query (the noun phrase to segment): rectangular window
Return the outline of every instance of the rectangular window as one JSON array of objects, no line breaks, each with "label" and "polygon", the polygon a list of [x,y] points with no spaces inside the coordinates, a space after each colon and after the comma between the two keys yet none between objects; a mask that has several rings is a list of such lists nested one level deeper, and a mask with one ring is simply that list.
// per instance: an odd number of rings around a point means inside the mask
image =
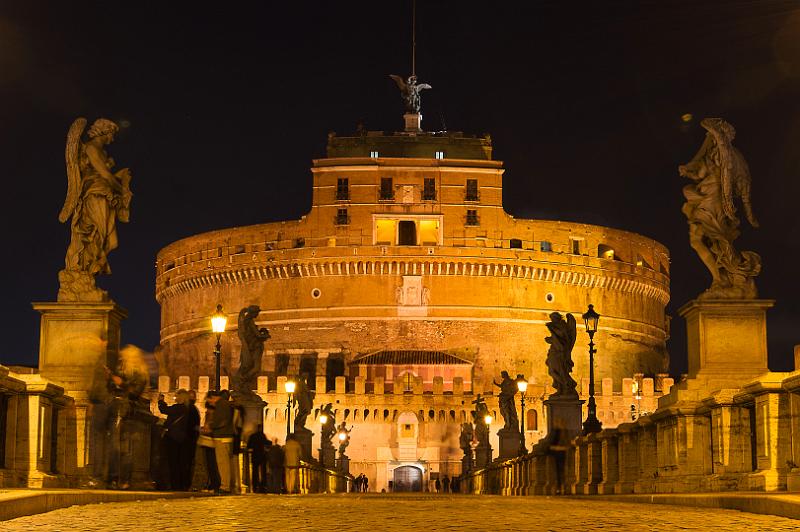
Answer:
[{"label": "rectangular window", "polygon": [[540,244],[540,251],[545,252],[552,252],[552,246],[551,242],[547,241],[541,241]]},{"label": "rectangular window", "polygon": [[522,240],[520,239],[510,239],[509,243],[509,247],[513,249],[521,249],[522,247]]},{"label": "rectangular window", "polygon": [[348,209],[344,208],[338,208],[337,211],[336,219],[335,221],[336,225],[348,225],[349,223]]},{"label": "rectangular window", "polygon": [[424,178],[424,183],[422,200],[426,201],[436,201],[436,191],[435,178]]},{"label": "rectangular window", "polygon": [[576,239],[571,239],[571,253],[575,255],[579,255],[581,254],[580,249],[580,240]]},{"label": "rectangular window", "polygon": [[336,201],[346,201],[350,199],[349,194],[349,178],[340,178],[337,180]]},{"label": "rectangular window", "polygon": [[466,188],[465,201],[478,201],[479,197],[478,188],[478,179],[466,179]]},{"label": "rectangular window", "polygon": [[379,152],[377,151],[370,151],[370,157],[373,158],[378,158],[379,156]]},{"label": "rectangular window", "polygon": [[381,178],[381,182],[379,198],[381,200],[394,200],[394,194],[393,179],[389,177]]},{"label": "rectangular window", "polygon": [[444,151],[436,151],[435,154],[435,159],[440,160],[444,159]]},{"label": "rectangular window", "polygon": [[466,225],[471,226],[475,226],[479,225],[477,210],[467,210],[466,219]]}]

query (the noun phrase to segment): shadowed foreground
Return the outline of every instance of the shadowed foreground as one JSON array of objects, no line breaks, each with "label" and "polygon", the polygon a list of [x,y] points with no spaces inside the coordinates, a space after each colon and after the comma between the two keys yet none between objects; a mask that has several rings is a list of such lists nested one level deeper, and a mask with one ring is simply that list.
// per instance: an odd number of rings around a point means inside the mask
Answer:
[{"label": "shadowed foreground", "polygon": [[731,510],[708,509],[541,497],[521,497],[370,494],[361,496],[349,495],[284,496],[264,495],[115,503],[67,508],[44,514],[16,519],[1,523],[4,531],[187,530],[221,531],[269,529],[273,531],[350,531],[469,530],[473,531],[538,530],[566,531],[575,530],[675,531],[680,530],[770,531],[797,530],[799,521],[780,517],[743,513]]}]

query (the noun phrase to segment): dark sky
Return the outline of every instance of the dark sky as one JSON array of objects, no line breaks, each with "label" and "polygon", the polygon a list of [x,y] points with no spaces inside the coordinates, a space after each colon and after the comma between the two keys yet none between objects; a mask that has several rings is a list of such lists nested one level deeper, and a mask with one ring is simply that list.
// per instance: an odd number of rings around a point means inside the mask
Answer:
[{"label": "dark sky", "polygon": [[[158,343],[159,308],[153,297],[156,251],[176,239],[210,229],[297,218],[311,207],[310,159],[323,156],[327,131],[353,132],[359,119],[371,130],[399,130],[402,107],[389,73],[406,74],[410,68],[410,0],[355,2],[219,2],[211,9],[198,2],[49,2],[0,0],[0,176],[3,180],[3,363],[37,363],[39,319],[29,302],[54,300],[70,230],[56,220],[67,190],[63,156],[66,130],[76,116],[105,117],[129,123],[110,150],[120,165],[132,167],[134,199],[130,224],[120,226],[120,247],[110,257],[114,275],[99,281],[130,314],[123,327],[123,341],[150,350]],[[800,194],[800,1],[527,2],[418,1],[418,76],[435,87],[423,96],[424,127],[493,135],[496,158],[505,161],[504,199],[506,210],[515,216],[588,222],[635,231],[664,243],[671,250],[673,335],[669,343],[673,374],[685,371],[685,331],[674,311],[709,285],[710,276],[689,247],[677,166],[691,159],[703,140],[700,117],[721,115],[737,127],[736,144],[748,160],[753,176],[753,204],[762,229],[745,228],[737,247],[760,252],[765,267],[758,283],[762,297],[778,299],[768,321],[771,369],[790,370],[792,346],[800,342],[799,219],[796,208]],[[687,125],[680,120],[685,112],[696,118]]]}]

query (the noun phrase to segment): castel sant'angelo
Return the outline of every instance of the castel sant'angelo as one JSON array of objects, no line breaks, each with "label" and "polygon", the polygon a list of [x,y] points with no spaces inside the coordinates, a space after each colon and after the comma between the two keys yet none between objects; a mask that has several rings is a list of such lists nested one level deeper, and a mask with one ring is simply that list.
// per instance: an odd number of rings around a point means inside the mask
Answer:
[{"label": "castel sant'angelo", "polygon": [[[503,210],[503,162],[492,159],[492,139],[453,132],[423,132],[420,114],[407,113],[402,132],[364,131],[348,136],[329,134],[326,157],[312,161],[313,200],[309,214],[295,220],[224,229],[188,237],[163,248],[157,258],[156,297],[161,306],[160,374],[174,386],[204,389],[214,378],[214,337],[209,328],[209,315],[222,303],[230,325],[221,342],[223,383],[238,369],[240,345],[235,326],[240,308],[259,305],[258,326],[269,328],[257,391],[267,403],[264,432],[281,440],[285,433],[285,401],[282,384],[287,377],[306,374],[310,387],[316,389],[315,405],[332,402],[341,419],[354,426],[350,453],[353,473],[366,472],[378,490],[392,480],[395,469],[411,466],[422,472],[423,483],[444,474],[459,474],[459,427],[470,418],[472,395],[490,393],[502,370],[528,377],[531,411],[526,414],[530,440],[541,438],[542,406],[550,381],[546,365],[548,316],[553,312],[582,314],[591,302],[602,316],[597,342],[596,376],[603,384],[598,414],[605,424],[617,425],[631,404],[614,404],[613,395],[630,397],[630,376],[656,377],[667,368],[669,251],[655,240],[630,232],[571,221],[517,219]],[[580,325],[574,357],[576,381],[588,377],[587,335]],[[495,411],[497,402],[490,394],[487,403]]]}]

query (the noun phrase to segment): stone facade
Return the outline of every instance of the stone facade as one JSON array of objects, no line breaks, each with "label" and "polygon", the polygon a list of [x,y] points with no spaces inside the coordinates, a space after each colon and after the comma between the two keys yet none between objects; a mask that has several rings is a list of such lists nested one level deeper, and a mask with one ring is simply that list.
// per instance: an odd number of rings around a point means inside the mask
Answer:
[{"label": "stone facade", "polygon": [[[162,308],[160,358],[162,375],[211,375],[213,342],[207,318],[220,302],[232,318],[242,307],[256,303],[263,309],[258,323],[271,329],[264,365],[265,374],[273,379],[299,366],[302,356],[316,360],[317,375],[326,374],[329,359],[343,360],[331,374],[356,377],[346,366],[360,356],[382,350],[430,349],[454,354],[471,362],[474,376],[489,381],[504,369],[546,381],[546,320],[551,311],[582,313],[591,301],[602,314],[597,376],[620,379],[639,372],[651,375],[664,371],[668,362],[665,346],[668,329],[664,309],[669,297],[668,252],[662,245],[648,238],[620,230],[569,222],[515,219],[502,209],[502,162],[491,160],[491,141],[454,135],[369,135],[362,137],[329,139],[329,158],[313,161],[313,208],[300,220],[220,230],[183,239],[164,248],[157,257],[156,296]],[[238,339],[233,329],[222,338],[223,375],[238,368]],[[586,357],[576,356],[576,375],[588,375]],[[289,356],[289,363],[274,362],[279,355]],[[579,344],[589,341],[580,330]]]}]

